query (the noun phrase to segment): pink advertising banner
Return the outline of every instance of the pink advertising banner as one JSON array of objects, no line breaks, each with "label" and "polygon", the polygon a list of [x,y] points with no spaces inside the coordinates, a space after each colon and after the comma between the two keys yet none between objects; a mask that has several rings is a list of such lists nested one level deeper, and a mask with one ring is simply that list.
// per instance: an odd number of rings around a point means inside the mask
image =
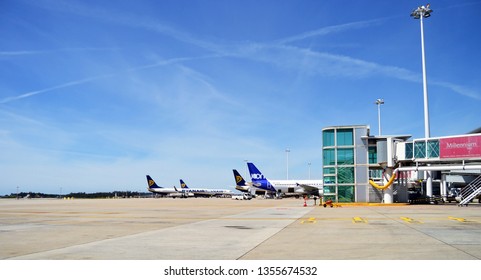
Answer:
[{"label": "pink advertising banner", "polygon": [[481,135],[477,135],[475,136],[468,136],[448,138],[440,139],[440,158],[481,158]]}]

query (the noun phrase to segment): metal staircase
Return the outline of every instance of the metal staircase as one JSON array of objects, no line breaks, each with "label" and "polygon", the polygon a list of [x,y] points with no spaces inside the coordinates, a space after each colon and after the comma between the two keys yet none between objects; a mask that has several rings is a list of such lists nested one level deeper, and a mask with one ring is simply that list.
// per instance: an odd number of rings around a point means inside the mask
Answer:
[{"label": "metal staircase", "polygon": [[481,175],[468,184],[468,185],[461,189],[461,193],[460,194],[461,198],[461,202],[457,205],[460,206],[467,206],[470,201],[478,195],[481,194]]}]

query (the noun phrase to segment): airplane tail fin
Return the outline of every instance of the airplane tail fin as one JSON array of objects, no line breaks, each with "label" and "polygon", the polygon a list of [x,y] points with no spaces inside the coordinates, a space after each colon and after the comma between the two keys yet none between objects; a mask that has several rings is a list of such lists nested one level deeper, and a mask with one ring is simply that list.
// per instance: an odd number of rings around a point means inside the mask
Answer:
[{"label": "airplane tail fin", "polygon": [[233,172],[236,183],[236,185],[241,186],[245,186],[247,185],[245,180],[244,179],[236,169],[233,169]]},{"label": "airplane tail fin", "polygon": [[272,185],[268,179],[264,177],[264,176],[259,170],[253,163],[248,162],[248,167],[251,178],[251,179],[253,186],[272,192],[276,192],[276,188]]},{"label": "airplane tail fin", "polygon": [[256,182],[266,180],[266,179],[264,176],[253,163],[247,162],[248,167],[252,182]]},{"label": "airplane tail fin", "polygon": [[161,188],[161,187],[157,185],[155,181],[148,175],[146,175],[148,186],[148,188]]},{"label": "airplane tail fin", "polygon": [[181,189],[188,189],[188,187],[185,182],[181,179],[180,180]]}]

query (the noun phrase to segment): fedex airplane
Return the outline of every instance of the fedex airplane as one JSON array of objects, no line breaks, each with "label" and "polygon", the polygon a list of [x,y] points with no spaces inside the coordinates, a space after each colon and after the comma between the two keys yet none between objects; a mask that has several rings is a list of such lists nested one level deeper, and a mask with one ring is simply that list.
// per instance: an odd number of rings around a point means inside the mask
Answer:
[{"label": "fedex airplane", "polygon": [[166,188],[158,186],[154,180],[148,175],[146,175],[148,186],[147,190],[153,193],[154,194],[158,194],[162,196],[166,196],[175,198],[176,197],[185,197],[190,196],[182,193],[183,192],[178,191],[176,187],[170,188]]},{"label": "fedex airplane", "polygon": [[310,195],[323,196],[323,184],[322,180],[267,180],[264,176],[253,163],[247,163],[253,186],[264,190],[268,192],[274,192],[277,196],[290,195]]},{"label": "fedex airplane", "polygon": [[180,182],[181,188],[183,192],[192,194],[195,196],[205,196],[209,197],[216,196],[232,196],[232,194],[233,194],[231,190],[223,189],[190,189],[182,179],[180,179]]}]

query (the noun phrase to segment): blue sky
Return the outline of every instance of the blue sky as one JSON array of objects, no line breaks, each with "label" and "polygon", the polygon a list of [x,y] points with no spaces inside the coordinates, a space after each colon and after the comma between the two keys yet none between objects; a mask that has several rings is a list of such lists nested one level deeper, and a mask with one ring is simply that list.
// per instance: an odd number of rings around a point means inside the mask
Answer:
[{"label": "blue sky", "polygon": [[[146,187],[145,175],[150,174],[161,186],[178,186],[180,177],[190,186],[219,188],[234,185],[232,168],[245,174],[245,159],[254,162],[270,179],[286,178],[286,148],[289,148],[289,178],[307,179],[311,162],[311,179],[322,179],[321,129],[328,125],[370,124],[372,134],[378,133],[376,98],[384,98],[385,104],[381,106],[382,134],[408,134],[416,138],[424,137],[420,23],[409,16],[413,9],[426,3],[415,1],[222,0],[50,1],[2,0],[0,4],[0,122],[0,194],[28,191],[53,193],[86,192],[123,190],[144,191]],[[431,137],[462,134],[481,126],[481,1],[431,1],[432,16],[424,21],[431,132]]]}]

